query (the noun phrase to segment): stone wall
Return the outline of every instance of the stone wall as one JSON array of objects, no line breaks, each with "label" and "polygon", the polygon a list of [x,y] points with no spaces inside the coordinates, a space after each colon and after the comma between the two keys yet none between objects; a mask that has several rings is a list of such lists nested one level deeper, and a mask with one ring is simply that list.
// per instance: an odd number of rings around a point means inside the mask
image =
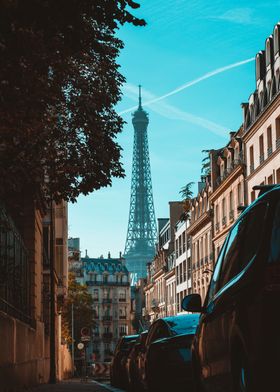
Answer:
[{"label": "stone wall", "polygon": [[11,391],[15,390],[19,387],[25,387],[48,382],[49,374],[49,366],[48,349],[45,348],[46,345],[44,335],[44,326],[41,322],[37,322],[35,329],[1,312],[0,313],[0,380],[1,392]]}]

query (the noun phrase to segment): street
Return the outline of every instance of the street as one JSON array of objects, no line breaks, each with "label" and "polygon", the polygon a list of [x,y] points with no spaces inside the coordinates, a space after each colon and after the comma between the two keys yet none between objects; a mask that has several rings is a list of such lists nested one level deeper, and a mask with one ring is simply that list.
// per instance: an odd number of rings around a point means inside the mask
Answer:
[{"label": "street", "polygon": [[115,392],[122,392],[122,389],[115,388],[110,385],[109,381],[100,381],[89,380],[86,382],[80,381],[80,379],[74,379],[70,380],[55,384],[45,384],[31,389],[27,392],[85,392],[89,391],[94,392],[110,391]]}]

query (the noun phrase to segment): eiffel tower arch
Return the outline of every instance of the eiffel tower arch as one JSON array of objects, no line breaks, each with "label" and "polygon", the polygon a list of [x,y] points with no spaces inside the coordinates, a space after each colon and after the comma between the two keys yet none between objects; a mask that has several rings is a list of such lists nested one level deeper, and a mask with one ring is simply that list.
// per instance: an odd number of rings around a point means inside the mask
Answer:
[{"label": "eiffel tower arch", "polygon": [[147,129],[149,122],[148,113],[142,109],[141,94],[141,86],[139,86],[139,106],[132,116],[132,121],[134,129],[134,141],[131,188],[130,206],[128,226],[126,242],[124,254],[127,268],[131,275],[132,286],[134,286],[137,280],[147,275],[147,270],[146,265],[148,261],[151,261],[155,253],[155,245],[157,233],[153,197],[150,164],[148,141]]}]

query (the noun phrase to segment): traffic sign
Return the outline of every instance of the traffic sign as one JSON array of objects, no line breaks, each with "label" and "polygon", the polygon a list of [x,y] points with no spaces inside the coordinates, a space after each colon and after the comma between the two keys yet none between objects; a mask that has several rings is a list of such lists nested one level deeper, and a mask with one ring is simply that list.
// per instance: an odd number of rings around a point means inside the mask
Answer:
[{"label": "traffic sign", "polygon": [[90,329],[86,327],[83,327],[81,330],[81,335],[84,336],[89,336],[90,334]]},{"label": "traffic sign", "polygon": [[82,342],[86,342],[90,341],[90,336],[81,336],[81,340]]},{"label": "traffic sign", "polygon": [[79,342],[77,346],[79,350],[82,350],[84,348],[84,344],[80,342],[80,344]]}]

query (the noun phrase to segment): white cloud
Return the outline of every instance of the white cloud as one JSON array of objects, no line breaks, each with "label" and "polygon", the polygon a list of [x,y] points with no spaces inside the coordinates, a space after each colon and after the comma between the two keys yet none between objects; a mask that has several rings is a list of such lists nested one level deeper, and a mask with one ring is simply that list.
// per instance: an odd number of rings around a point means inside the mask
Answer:
[{"label": "white cloud", "polygon": [[[185,121],[202,127],[221,137],[226,138],[229,131],[230,130],[226,127],[204,118],[195,115],[184,111],[176,107],[165,102],[159,100],[154,94],[147,90],[142,88],[142,95],[144,99],[148,102],[147,104],[152,111],[156,112],[162,116],[169,119]],[[129,83],[125,84],[123,89],[125,95],[132,99],[136,101],[138,100],[138,87],[132,84]],[[139,106],[134,106],[132,110],[128,110],[130,111],[134,110]],[[127,113],[127,110],[120,113]]]},{"label": "white cloud", "polygon": [[239,24],[248,25],[259,24],[259,20],[254,14],[254,10],[250,8],[235,8],[229,10],[222,14],[218,16],[212,16],[208,17],[211,19],[221,20]]}]

